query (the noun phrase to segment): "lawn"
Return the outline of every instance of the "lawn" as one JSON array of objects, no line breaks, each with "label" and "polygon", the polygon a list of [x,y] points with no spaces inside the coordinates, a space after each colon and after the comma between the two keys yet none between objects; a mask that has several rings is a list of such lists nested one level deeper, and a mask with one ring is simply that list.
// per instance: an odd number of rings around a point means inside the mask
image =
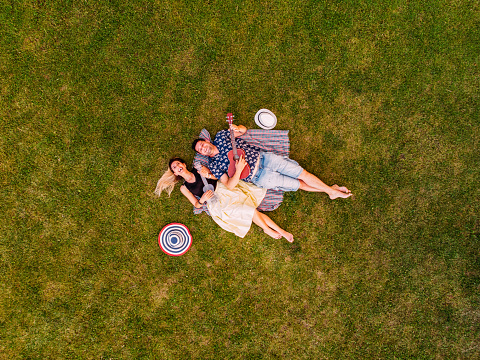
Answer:
[{"label": "lawn", "polygon": [[[0,359],[475,359],[480,357],[480,118],[480,3],[466,0],[386,1],[296,1],[54,0],[1,0],[0,5],[0,194]],[[328,184],[346,185],[355,196],[332,201],[325,194],[301,192],[287,193],[281,206],[267,215],[295,236],[295,243],[270,238],[254,225],[243,240],[219,228],[206,214],[194,215],[190,204],[176,188],[171,197],[154,195],[155,185],[172,157],[181,156],[190,164],[194,155],[189,145],[204,127],[213,133],[226,127],[225,113],[234,112],[237,123],[255,129],[254,115],[259,108],[270,108],[278,118],[277,129],[290,130],[291,157]],[[161,228],[172,221],[188,225],[193,237],[193,247],[182,257],[169,257],[160,250],[156,239]]]}]

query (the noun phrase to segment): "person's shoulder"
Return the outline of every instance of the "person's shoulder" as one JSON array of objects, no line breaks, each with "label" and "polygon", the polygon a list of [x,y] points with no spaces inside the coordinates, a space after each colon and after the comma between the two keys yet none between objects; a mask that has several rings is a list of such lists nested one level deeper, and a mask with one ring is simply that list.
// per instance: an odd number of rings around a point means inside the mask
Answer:
[{"label": "person's shoulder", "polygon": [[221,130],[223,131],[218,132],[213,143],[217,148],[221,153],[226,147],[228,143],[229,137],[228,138],[227,133],[225,130]]},{"label": "person's shoulder", "polygon": [[215,139],[225,137],[227,134],[227,130],[221,130],[217,132],[215,136]]},{"label": "person's shoulder", "polygon": [[216,167],[212,167],[210,170],[214,176],[218,179],[220,179],[221,176],[227,172],[220,166],[214,166]]},{"label": "person's shoulder", "polygon": [[218,153],[216,156],[212,157],[209,158],[209,169],[212,170],[212,167],[218,167],[220,163],[221,165],[222,160]]},{"label": "person's shoulder", "polygon": [[224,164],[224,160],[222,156],[219,155],[221,154],[217,154],[216,156],[210,158],[209,168],[212,173],[217,174],[218,174],[218,171],[223,171]]}]

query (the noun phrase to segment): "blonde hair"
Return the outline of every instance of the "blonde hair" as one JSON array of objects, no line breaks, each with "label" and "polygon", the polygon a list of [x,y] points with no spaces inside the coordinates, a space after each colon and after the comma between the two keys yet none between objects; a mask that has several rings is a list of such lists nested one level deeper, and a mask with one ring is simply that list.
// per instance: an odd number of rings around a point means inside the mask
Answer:
[{"label": "blonde hair", "polygon": [[156,188],[154,192],[157,196],[161,195],[162,191],[164,191],[170,196],[174,188],[175,184],[181,180],[181,177],[176,176],[170,168],[171,164],[175,161],[179,161],[184,164],[186,163],[180,158],[174,158],[169,160],[169,165],[168,170],[164,173],[160,179],[158,180]]}]

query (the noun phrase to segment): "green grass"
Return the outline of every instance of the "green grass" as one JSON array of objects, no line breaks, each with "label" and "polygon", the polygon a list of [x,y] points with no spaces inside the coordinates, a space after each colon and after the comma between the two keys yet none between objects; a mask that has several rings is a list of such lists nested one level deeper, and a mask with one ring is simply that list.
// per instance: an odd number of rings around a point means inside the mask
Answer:
[{"label": "green grass", "polygon": [[[0,182],[2,218],[0,224],[0,359],[471,359],[480,357],[480,224],[479,220],[480,140],[480,7],[477,1],[222,1],[5,1],[0,1]],[[268,215],[296,237],[294,244],[269,238],[254,226],[243,240],[225,232],[204,214],[195,217],[187,200],[176,190],[171,197],[154,198],[153,191],[171,156],[194,157],[189,145],[204,126],[213,133],[226,127],[225,114],[233,111],[238,122],[254,128],[254,112],[264,107],[276,112],[279,129],[290,129],[291,157],[329,184],[347,185],[356,196],[347,200],[330,201],[324,194],[288,193],[281,207]],[[167,257],[156,244],[159,230],[173,221],[187,224],[193,235],[193,247],[182,257]]]}]

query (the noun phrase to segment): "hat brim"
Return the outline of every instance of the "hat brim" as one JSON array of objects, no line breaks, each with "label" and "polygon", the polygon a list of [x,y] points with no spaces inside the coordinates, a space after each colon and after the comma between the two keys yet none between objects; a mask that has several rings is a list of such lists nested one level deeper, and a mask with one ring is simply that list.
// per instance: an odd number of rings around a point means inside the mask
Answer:
[{"label": "hat brim", "polygon": [[[277,123],[277,119],[274,113],[267,109],[260,109],[255,115],[254,120],[255,118],[255,123],[261,128],[269,130],[275,128],[275,127]],[[266,125],[261,122],[260,118],[260,114],[263,114],[261,113],[266,113],[272,116],[274,120],[274,123],[271,125]]]}]

